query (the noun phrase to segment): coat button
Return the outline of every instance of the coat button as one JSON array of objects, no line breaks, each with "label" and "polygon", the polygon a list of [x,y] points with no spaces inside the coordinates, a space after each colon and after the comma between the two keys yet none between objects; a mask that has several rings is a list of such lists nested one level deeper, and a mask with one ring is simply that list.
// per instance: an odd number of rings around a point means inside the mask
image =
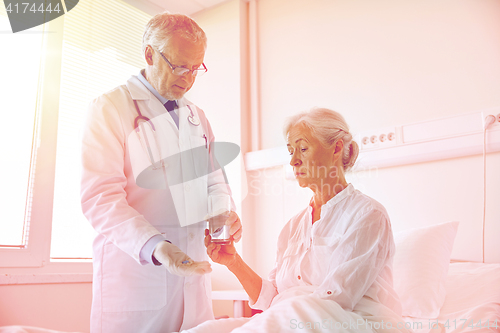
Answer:
[{"label": "coat button", "polygon": [[297,278],[300,280],[301,278],[300,274]]},{"label": "coat button", "polygon": [[193,233],[189,233],[189,237],[190,239],[194,239],[194,234]]},{"label": "coat button", "polygon": [[328,292],[327,290],[327,294],[330,295],[333,293],[329,290]]}]

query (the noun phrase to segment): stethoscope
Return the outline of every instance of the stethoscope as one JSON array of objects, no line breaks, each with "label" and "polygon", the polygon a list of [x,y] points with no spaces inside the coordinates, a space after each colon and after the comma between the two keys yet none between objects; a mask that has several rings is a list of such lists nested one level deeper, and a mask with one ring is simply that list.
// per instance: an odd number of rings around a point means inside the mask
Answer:
[{"label": "stethoscope", "polygon": [[186,106],[190,109],[190,114],[187,119],[191,124],[195,126],[199,126],[200,125],[200,121],[199,120],[194,114],[190,106],[188,105]]},{"label": "stethoscope", "polygon": [[[134,129],[138,137],[142,147],[147,153],[149,161],[151,164],[154,171],[165,166],[163,161],[160,157],[160,167],[157,167],[154,160],[154,156],[147,136],[145,130],[143,127],[143,123],[148,123],[150,127],[153,134],[156,145],[158,156],[160,156],[160,153],[156,133],[155,127],[149,117],[143,116],[136,100],[133,100],[138,116],[134,120]],[[197,116],[193,112],[193,111],[189,105],[187,105],[190,111],[190,115],[188,115],[187,120],[194,126],[199,126],[200,122]],[[207,147],[207,139],[205,135],[202,136],[205,138],[206,145]],[[145,134],[141,137],[141,131]],[[140,138],[144,136],[144,141]]]}]

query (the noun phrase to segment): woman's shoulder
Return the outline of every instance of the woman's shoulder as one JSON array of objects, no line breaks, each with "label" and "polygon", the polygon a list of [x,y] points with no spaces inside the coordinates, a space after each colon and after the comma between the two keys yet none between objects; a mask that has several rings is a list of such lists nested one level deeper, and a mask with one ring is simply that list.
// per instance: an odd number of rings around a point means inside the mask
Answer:
[{"label": "woman's shoulder", "polygon": [[354,190],[351,195],[346,202],[346,207],[344,208],[352,212],[356,212],[356,214],[366,214],[372,212],[378,212],[386,216],[388,216],[386,208],[377,200],[365,194],[358,190]]}]

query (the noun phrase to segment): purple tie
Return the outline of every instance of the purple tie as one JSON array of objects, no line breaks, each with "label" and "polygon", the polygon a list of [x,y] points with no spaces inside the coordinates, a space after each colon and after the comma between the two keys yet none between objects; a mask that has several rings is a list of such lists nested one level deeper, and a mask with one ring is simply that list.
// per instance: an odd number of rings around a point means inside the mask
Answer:
[{"label": "purple tie", "polygon": [[175,100],[168,100],[164,105],[164,106],[167,110],[173,119],[177,127],[178,129],[179,127],[179,120],[178,116],[174,111],[177,106],[177,104]]}]

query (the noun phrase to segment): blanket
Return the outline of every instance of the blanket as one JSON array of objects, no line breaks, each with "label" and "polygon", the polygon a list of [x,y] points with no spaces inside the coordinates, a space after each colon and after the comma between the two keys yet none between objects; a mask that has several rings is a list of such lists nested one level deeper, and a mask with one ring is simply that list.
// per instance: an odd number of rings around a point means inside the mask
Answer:
[{"label": "blanket", "polygon": [[320,298],[312,294],[302,295],[293,292],[282,296],[278,302],[274,302],[270,308],[250,318],[232,318],[207,321],[191,329],[183,331],[183,333],[201,333],[216,332],[220,333],[231,332],[235,333],[266,332],[314,332],[371,333],[375,332],[380,333],[406,333],[411,331],[405,327],[405,322],[390,310],[367,298],[364,297],[353,312],[346,311],[334,301]]}]

